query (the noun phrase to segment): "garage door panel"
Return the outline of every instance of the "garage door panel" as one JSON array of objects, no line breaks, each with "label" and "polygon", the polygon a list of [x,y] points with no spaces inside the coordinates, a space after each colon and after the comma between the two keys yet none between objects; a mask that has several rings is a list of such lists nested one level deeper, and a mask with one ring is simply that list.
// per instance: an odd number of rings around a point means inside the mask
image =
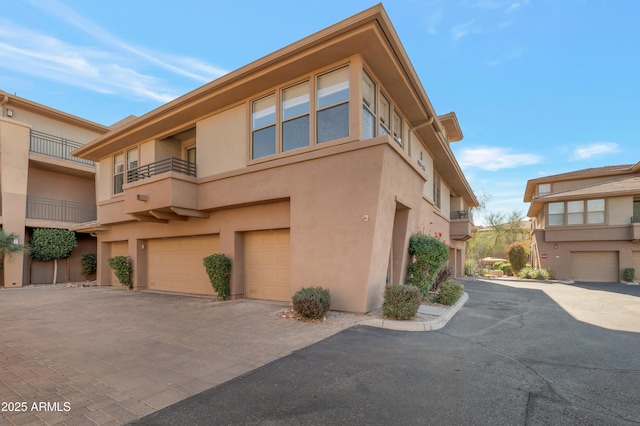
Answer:
[{"label": "garage door panel", "polygon": [[589,252],[572,252],[571,257],[572,279],[576,281],[616,282],[619,282],[619,269],[618,252],[614,251],[593,251]]},{"label": "garage door panel", "polygon": [[290,242],[289,229],[282,230],[258,231],[245,233],[245,296],[249,298],[284,301],[289,301],[291,296],[290,285],[290,252],[289,248]]},{"label": "garage door panel", "polygon": [[148,273],[149,289],[156,290],[198,294],[215,295],[203,264],[203,258],[212,254],[219,252],[219,235],[208,235],[204,236],[183,237],[147,240]]},{"label": "garage door panel", "polygon": [[[110,243],[110,257],[121,256],[128,256],[128,241],[117,241]],[[111,270],[111,286],[119,286],[121,285],[113,270]]]},{"label": "garage door panel", "polygon": [[635,279],[636,281],[640,280],[640,251],[634,251],[633,254],[633,261],[635,272]]}]

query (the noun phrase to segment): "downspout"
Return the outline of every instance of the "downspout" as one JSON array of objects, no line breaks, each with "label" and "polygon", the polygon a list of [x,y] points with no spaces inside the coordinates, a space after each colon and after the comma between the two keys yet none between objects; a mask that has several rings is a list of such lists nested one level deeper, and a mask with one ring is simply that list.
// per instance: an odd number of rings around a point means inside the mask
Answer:
[{"label": "downspout", "polygon": [[3,98],[0,102],[1,115],[0,116],[4,117],[5,115],[5,110],[4,106],[9,100],[9,94],[5,93],[3,93]]}]

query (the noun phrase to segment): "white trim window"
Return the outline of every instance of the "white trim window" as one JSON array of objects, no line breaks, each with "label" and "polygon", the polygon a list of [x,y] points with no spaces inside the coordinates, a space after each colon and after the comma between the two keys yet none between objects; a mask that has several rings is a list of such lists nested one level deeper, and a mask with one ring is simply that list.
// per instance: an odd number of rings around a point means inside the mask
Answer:
[{"label": "white trim window", "polygon": [[557,226],[564,225],[565,206],[565,202],[555,202],[548,204],[548,222],[549,226]]},{"label": "white trim window", "polygon": [[282,152],[309,146],[310,136],[309,128],[310,124],[310,84],[308,80],[282,90]]},{"label": "white trim window", "polygon": [[341,68],[328,72],[317,77],[316,110],[316,135],[317,143],[321,143],[349,136],[349,67],[346,66]]},{"label": "white trim window", "polygon": [[273,93],[252,102],[252,158],[255,159],[275,154],[276,152],[276,104],[275,93]]},{"label": "white trim window", "polygon": [[393,126],[393,137],[396,143],[401,147],[403,147],[403,120],[401,116],[396,109],[394,111]]},{"label": "white trim window", "polygon": [[382,93],[380,93],[380,135],[390,135],[391,119],[390,121],[391,108],[390,103],[386,96]]},{"label": "white trim window", "polygon": [[363,97],[363,122],[362,139],[368,139],[376,136],[376,85],[366,71],[363,71],[362,87]]},{"label": "white trim window", "polygon": [[123,193],[123,186],[124,182],[125,168],[124,153],[121,152],[113,156],[113,194],[118,194]]},{"label": "white trim window", "polygon": [[606,220],[606,204],[605,199],[594,199],[590,200],[580,200],[548,203],[548,226],[581,225],[587,224],[591,225],[604,224]]}]

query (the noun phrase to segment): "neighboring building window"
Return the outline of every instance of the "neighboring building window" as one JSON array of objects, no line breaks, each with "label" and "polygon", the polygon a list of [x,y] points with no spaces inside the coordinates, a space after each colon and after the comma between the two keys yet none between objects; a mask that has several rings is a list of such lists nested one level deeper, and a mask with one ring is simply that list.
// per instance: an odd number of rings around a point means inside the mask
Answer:
[{"label": "neighboring building window", "polygon": [[381,93],[380,96],[380,135],[390,135],[390,112],[391,110],[390,103],[386,97]]},{"label": "neighboring building window", "polygon": [[551,184],[547,183],[548,184],[539,184],[538,187],[538,195],[542,195],[547,194],[551,192]]},{"label": "neighboring building window", "polygon": [[439,175],[437,175],[434,171],[433,180],[433,190],[435,206],[439,208],[441,207],[441,183]]},{"label": "neighboring building window", "polygon": [[402,127],[403,122],[402,118],[398,113],[398,112],[394,110],[393,131],[393,136],[396,143],[401,147],[403,147],[402,134],[403,136],[403,125]]},{"label": "neighboring building window", "polygon": [[575,225],[584,224],[584,201],[568,201],[567,204],[567,225]]},{"label": "neighboring building window", "polygon": [[133,148],[126,152],[127,159],[126,166],[127,179],[126,180],[127,183],[139,180],[138,179],[138,173],[137,169],[139,165],[138,154],[138,148]]},{"label": "neighboring building window", "polygon": [[589,224],[605,224],[605,199],[596,199],[594,200],[587,200],[587,220]]},{"label": "neighboring building window", "polygon": [[321,143],[349,136],[349,70],[347,66],[339,69],[326,73],[317,77],[317,94],[316,98],[317,116],[317,142]]},{"label": "neighboring building window", "polygon": [[375,84],[366,72],[363,72],[362,90],[363,92],[363,139],[368,139],[376,136],[376,88]]},{"label": "neighboring building window", "polygon": [[282,150],[287,151],[298,148],[309,146],[309,137],[310,133],[309,128],[309,117],[310,103],[309,82],[307,81],[282,90]]},{"label": "neighboring building window", "polygon": [[119,194],[123,192],[124,174],[125,169],[124,164],[124,153],[118,153],[113,158],[113,167],[114,165],[113,174],[113,194]]},{"label": "neighboring building window", "polygon": [[564,202],[558,202],[554,203],[548,203],[548,222],[550,226],[564,225],[564,218],[565,206]]},{"label": "neighboring building window", "polygon": [[271,94],[253,102],[252,107],[252,158],[255,159],[275,154],[276,152],[276,105],[275,94]]}]

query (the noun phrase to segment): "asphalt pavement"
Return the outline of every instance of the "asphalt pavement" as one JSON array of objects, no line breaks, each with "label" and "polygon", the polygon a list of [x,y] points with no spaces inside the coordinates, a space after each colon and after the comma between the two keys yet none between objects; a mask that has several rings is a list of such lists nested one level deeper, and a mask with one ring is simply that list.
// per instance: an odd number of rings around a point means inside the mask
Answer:
[{"label": "asphalt pavement", "polygon": [[570,287],[556,283],[529,285],[478,280],[464,282],[470,299],[445,327],[436,331],[415,333],[361,326],[351,328],[145,417],[133,424],[158,425],[411,425],[422,424],[445,425],[527,425],[531,424],[586,425],[638,425],[640,419],[640,333],[625,330],[625,324],[636,319],[639,323],[640,287],[627,287],[621,284],[592,284]]}]

